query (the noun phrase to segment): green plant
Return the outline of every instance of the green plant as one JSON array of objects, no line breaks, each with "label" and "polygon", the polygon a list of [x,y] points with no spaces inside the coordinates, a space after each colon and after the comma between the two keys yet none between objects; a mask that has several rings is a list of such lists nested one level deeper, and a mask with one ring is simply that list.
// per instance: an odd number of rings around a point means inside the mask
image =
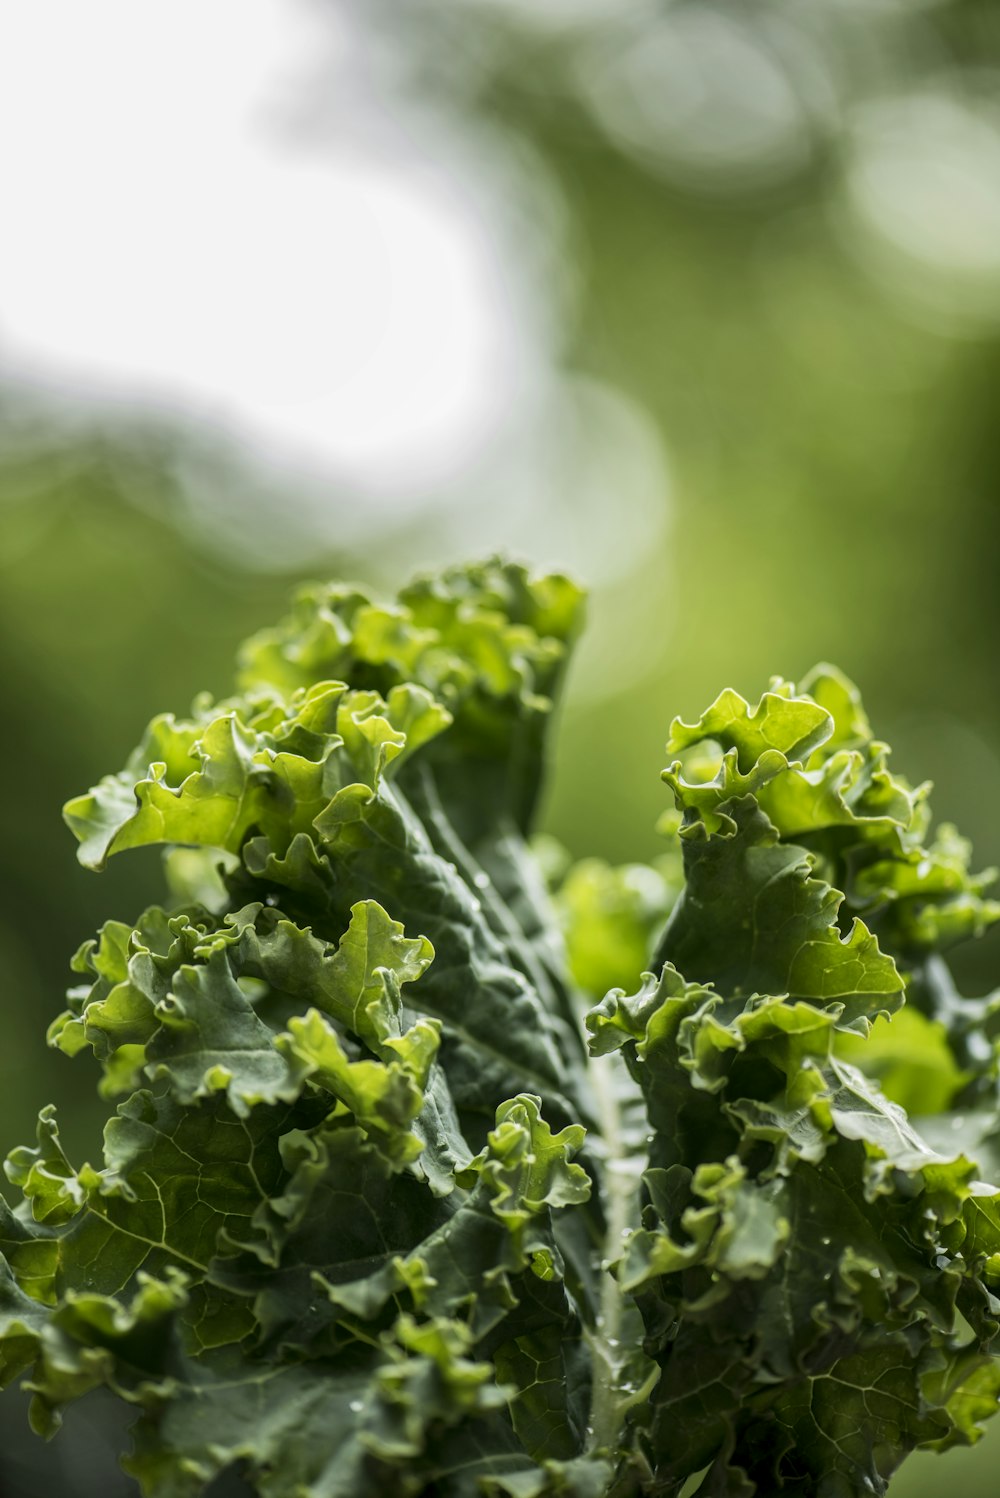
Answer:
[{"label": "green plant", "polygon": [[[678,1495],[694,1474],[705,1497],[878,1495],[909,1449],[969,1442],[996,1404],[1000,1198],[968,1157],[922,1137],[971,1139],[988,1154],[996,1098],[998,1005],[958,997],[939,953],[998,917],[953,829],[929,838],[927,792],[892,775],[850,683],[822,667],[797,688],[776,680],[756,708],[726,691],[695,726],[672,725],[670,850],[654,869],[576,865],[530,843],[551,708],[582,605],[574,584],[494,561],[414,583],[388,606],[342,586],[303,589],[288,620],[243,648],[237,699],[155,719],[126,768],[65,808],[88,867],[141,844],[163,844],[170,901],[131,924],[110,920],[73,961],[81,980],[50,1036],[70,1056],[91,1048],[103,1067],[102,1094],[122,1099],[106,1128],[103,1165],[71,1165],[50,1108],[41,1114],[36,1148],[14,1150],[6,1168],[24,1200],[0,1213],[0,1367],[5,1382],[30,1369],[35,1428],[50,1434],[65,1402],[106,1383],[139,1412],[128,1466],[155,1498],[193,1496],[231,1467],[266,1498],[363,1498],[367,1495]],[[930,1116],[916,1132],[900,1105]]]}]

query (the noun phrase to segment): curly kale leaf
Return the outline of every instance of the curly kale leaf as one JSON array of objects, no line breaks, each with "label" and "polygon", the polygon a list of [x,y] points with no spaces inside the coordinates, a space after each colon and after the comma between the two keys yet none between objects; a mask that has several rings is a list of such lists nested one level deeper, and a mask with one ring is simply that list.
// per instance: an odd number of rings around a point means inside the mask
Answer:
[{"label": "curly kale leaf", "polygon": [[973,931],[994,915],[967,878],[961,892],[932,877],[903,897],[905,870],[940,867],[940,841],[925,849],[926,797],[888,776],[885,747],[873,741],[854,688],[825,667],[800,692],[778,682],[755,709],[729,691],[694,726],[675,723],[668,749],[688,755],[664,772],[679,811],[685,879],[647,975],[632,997],[614,989],[588,1017],[594,1055],[622,1054],[644,1097],[651,1134],[641,1225],[627,1236],[615,1270],[622,1292],[635,1297],[659,1374],[648,1408],[634,1423],[638,1462],[653,1473],[651,1490],[675,1496],[692,1473],[708,1467],[698,1494],[879,1494],[907,1450],[972,1440],[1000,1391],[1000,1373],[992,1352],[1000,1303],[995,1297],[997,1195],[969,1159],[933,1150],[871,1078],[893,1055],[896,1086],[917,1093],[931,1033],[938,1047],[936,1067],[960,1076],[943,1025],[933,1031],[919,1012],[900,1051],[892,1051],[893,1015],[923,967],[910,936],[918,914],[936,947],[947,945],[961,906]]},{"label": "curly kale leaf", "polygon": [[[237,697],[154,719],[126,767],[65,808],[86,867],[150,843],[165,849],[165,900],[132,922],[112,920],[73,959],[78,979],[49,1039],[69,1056],[93,1053],[113,1111],[98,1164],[79,1160],[46,1108],[34,1144],[7,1157],[17,1205],[0,1204],[0,1380],[26,1382],[38,1431],[54,1433],[65,1404],[104,1384],[136,1410],[127,1464],[149,1498],[193,1498],[230,1469],[263,1498],[636,1498],[696,1491],[704,1498],[854,1498],[881,1493],[907,1451],[973,1441],[1000,1394],[1000,1192],[979,1177],[994,1167],[998,1008],[957,994],[940,953],[998,915],[952,829],[931,834],[927,793],[892,774],[850,682],[823,666],[798,689],[776,680],[756,707],[726,691],[695,725],[673,724],[671,851],[651,867],[585,860],[549,880],[531,841],[554,702],[582,611],[574,584],[495,560],[416,581],[389,603],[337,584],[301,589],[289,618],[243,647]],[[976,1150],[963,1154],[905,1114],[941,1110],[969,1100]]]}]

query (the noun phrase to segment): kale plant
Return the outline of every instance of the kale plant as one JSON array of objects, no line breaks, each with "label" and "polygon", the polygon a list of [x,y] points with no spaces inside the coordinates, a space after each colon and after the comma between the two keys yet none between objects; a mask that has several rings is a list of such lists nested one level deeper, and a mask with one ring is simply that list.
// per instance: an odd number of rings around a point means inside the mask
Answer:
[{"label": "kale plant", "polygon": [[776,679],[755,707],[726,690],[697,723],[670,729],[668,852],[652,867],[567,862],[532,833],[554,700],[582,610],[572,582],[493,561],[412,583],[390,604],[340,585],[304,588],[287,620],[244,646],[235,698],[154,719],[125,769],[65,808],[88,868],[142,844],[164,845],[167,899],[132,922],[112,920],[73,959],[80,980],[50,1037],[68,1055],[92,1051],[114,1107],[100,1164],[74,1163],[47,1108],[34,1147],[13,1150],[6,1171],[23,1199],[0,1212],[2,1379],[26,1375],[37,1430],[53,1433],[66,1403],[102,1384],[135,1407],[134,1448],[124,1460],[150,1498],[190,1498],[230,1471],[260,1498],[672,1497],[853,1498],[880,1493],[908,1451],[972,1442],[998,1401],[1000,1197],[988,1174],[997,1101],[998,1003],[960,997],[940,954],[998,918],[955,830],[931,832],[926,791],[892,774],[852,684],[825,666],[797,686]]}]

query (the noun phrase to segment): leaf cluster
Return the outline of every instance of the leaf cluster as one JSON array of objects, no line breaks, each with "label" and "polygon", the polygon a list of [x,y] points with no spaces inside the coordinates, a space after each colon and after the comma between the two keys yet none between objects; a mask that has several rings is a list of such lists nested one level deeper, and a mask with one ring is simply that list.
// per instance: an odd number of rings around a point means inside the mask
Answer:
[{"label": "leaf cluster", "polygon": [[[388,604],[341,585],[302,589],[288,618],[243,647],[235,697],[154,719],[126,767],[65,807],[87,867],[149,843],[164,848],[166,898],[133,921],[110,920],[73,960],[78,979],[49,1040],[69,1055],[93,1054],[112,1112],[99,1164],[75,1161],[47,1108],[34,1143],[7,1157],[17,1205],[0,1204],[0,1378],[27,1380],[37,1430],[54,1433],[65,1403],[105,1384],[137,1411],[128,1466],[150,1498],[192,1498],[233,1470],[261,1498],[376,1498],[380,1494],[546,1498],[700,1494],[704,1498],[852,1498],[881,1493],[909,1450],[973,1442],[999,1393],[1000,1193],[991,1184],[1000,1004],[958,996],[941,954],[1000,915],[954,829],[931,830],[927,791],[893,774],[850,682],[823,666],[797,687],[776,680],[755,707],[726,691],[697,723],[670,730],[668,850],[653,867],[576,863],[532,839],[553,704],[583,609],[575,584],[495,560],[415,582]],[[946,1143],[955,1116],[963,1117],[962,1153]]]}]

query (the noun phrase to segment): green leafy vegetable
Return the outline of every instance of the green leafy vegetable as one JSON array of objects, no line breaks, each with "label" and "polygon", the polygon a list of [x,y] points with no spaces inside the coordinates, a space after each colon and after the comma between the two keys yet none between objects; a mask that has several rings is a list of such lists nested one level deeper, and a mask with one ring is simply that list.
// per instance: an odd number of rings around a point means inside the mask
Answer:
[{"label": "green leafy vegetable", "polygon": [[130,921],[112,920],[73,959],[79,979],[49,1039],[70,1056],[93,1052],[112,1113],[99,1164],[78,1161],[46,1108],[34,1144],[7,1157],[18,1205],[0,1204],[0,1374],[32,1389],[34,1427],[51,1435],[66,1403],[103,1383],[135,1408],[134,1446],[124,1460],[150,1498],[192,1498],[231,1468],[262,1498],[507,1495],[511,1498],[677,1498],[694,1481],[702,1498],[852,1498],[881,1493],[909,1450],[973,1442],[1000,1394],[1000,1192],[982,1178],[1000,1170],[995,1144],[1000,1002],[959,996],[941,954],[1000,915],[954,829],[929,830],[928,792],[895,776],[849,681],[823,666],[798,687],[776,680],[755,707],[727,690],[695,724],[671,728],[669,850],[653,867],[568,860],[532,839],[553,702],[582,611],[574,584],[495,561],[415,582],[389,604],[339,585],[303,589],[288,620],[244,646],[236,698],[155,719],[123,770],[65,808],[83,863],[93,868],[141,844],[165,849],[166,901]]}]

